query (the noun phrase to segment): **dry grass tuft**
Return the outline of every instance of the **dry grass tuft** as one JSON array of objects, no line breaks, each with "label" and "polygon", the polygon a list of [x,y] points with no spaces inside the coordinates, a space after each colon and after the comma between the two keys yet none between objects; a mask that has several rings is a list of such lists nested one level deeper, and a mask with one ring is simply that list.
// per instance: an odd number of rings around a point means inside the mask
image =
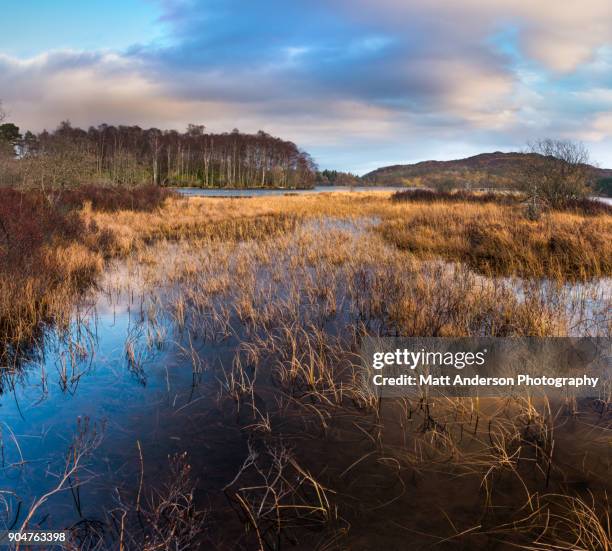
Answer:
[{"label": "dry grass tuft", "polygon": [[438,256],[467,264],[485,275],[518,275],[524,277],[546,277],[558,279],[584,279],[610,276],[612,272],[612,217],[607,215],[586,218],[576,214],[553,212],[547,214],[539,221],[529,221],[518,208],[492,204],[476,205],[470,203],[446,204],[413,203],[400,215],[383,221],[379,229],[384,238],[400,248],[430,258]]}]

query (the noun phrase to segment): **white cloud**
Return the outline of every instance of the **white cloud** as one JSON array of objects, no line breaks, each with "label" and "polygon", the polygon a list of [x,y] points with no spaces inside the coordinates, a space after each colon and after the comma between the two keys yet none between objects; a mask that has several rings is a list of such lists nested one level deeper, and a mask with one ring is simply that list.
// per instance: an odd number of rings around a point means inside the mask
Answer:
[{"label": "white cloud", "polygon": [[[612,2],[608,0],[584,0],[580,3],[546,0],[431,0],[311,0],[318,12],[328,10],[340,23],[338,29],[316,19],[295,37],[289,33],[284,41],[277,36],[284,28],[279,20],[273,36],[260,26],[242,43],[242,34],[234,32],[231,8],[214,21],[215,26],[228,25],[230,36],[214,35],[210,42],[197,42],[207,28],[189,27],[189,35],[175,35],[166,49],[141,47],[130,52],[55,51],[24,60],[0,54],[0,95],[13,120],[24,129],[53,128],[66,117],[79,127],[102,123],[184,128],[189,121],[204,124],[214,131],[265,129],[315,151],[331,148],[344,163],[353,147],[362,165],[364,152],[400,147],[411,159],[410,151],[422,151],[425,143],[454,155],[456,151],[521,146],[526,140],[548,135],[580,138],[602,145],[612,133],[612,48]],[[516,29],[509,39],[520,52],[514,58],[490,40],[506,25]],[[296,0],[291,9],[308,15],[309,3]],[[259,43],[266,53],[258,58]]]},{"label": "white cloud", "polygon": [[454,42],[459,49],[463,43],[479,41],[497,30],[500,24],[518,25],[521,44],[528,56],[554,71],[564,72],[572,70],[590,59],[599,47],[612,42],[612,2],[605,0],[560,1],[556,0],[440,0],[425,2],[418,0],[332,0],[338,5],[342,6],[348,16],[365,21],[379,20],[389,28],[397,29],[408,26],[438,30],[432,38],[441,38],[448,44]]},{"label": "white cloud", "polygon": [[584,128],[580,133],[580,137],[585,140],[595,142],[600,142],[612,137],[612,111],[606,112],[597,114],[592,121],[591,124]]}]

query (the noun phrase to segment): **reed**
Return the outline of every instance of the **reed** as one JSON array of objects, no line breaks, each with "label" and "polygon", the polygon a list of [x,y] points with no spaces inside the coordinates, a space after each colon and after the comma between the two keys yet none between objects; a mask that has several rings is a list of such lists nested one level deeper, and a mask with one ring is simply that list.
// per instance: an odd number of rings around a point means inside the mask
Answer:
[{"label": "reed", "polygon": [[[610,275],[610,216],[549,211],[538,222],[526,219],[518,205],[461,201],[391,201],[386,193],[234,200],[169,198],[159,208],[145,211],[80,209],[82,223],[113,237],[112,255],[123,255],[137,273],[147,298],[141,301],[143,326],[127,338],[125,348],[127,366],[142,377],[146,348],[158,347],[174,335],[196,383],[219,389],[218,409],[244,436],[247,458],[232,480],[221,488],[234,508],[244,548],[278,550],[294,545],[327,549],[372,546],[371,531],[378,530],[375,545],[390,547],[410,535],[415,547],[480,548],[505,545],[528,549],[610,549],[610,528],[607,497],[609,489],[609,403],[569,401],[560,404],[525,395],[480,399],[421,396],[394,400],[377,398],[363,382],[358,351],[364,336],[559,336],[583,334],[610,336],[610,295],[595,288],[578,298],[567,281]],[[172,474],[181,487],[163,486],[170,498],[153,495],[141,509],[148,549],[185,546],[186,538],[203,539],[203,521],[195,506],[193,488],[181,466]],[[116,525],[125,549],[142,540],[130,539],[139,514],[127,506],[120,507]],[[205,361],[203,350],[220,342],[231,350],[231,360],[214,366]],[[66,268],[77,274],[87,267],[73,259]],[[94,253],[101,263],[83,281],[104,267],[104,254]],[[79,247],[90,247],[79,240],[73,256],[85,255]],[[198,376],[206,369],[209,383]]]}]

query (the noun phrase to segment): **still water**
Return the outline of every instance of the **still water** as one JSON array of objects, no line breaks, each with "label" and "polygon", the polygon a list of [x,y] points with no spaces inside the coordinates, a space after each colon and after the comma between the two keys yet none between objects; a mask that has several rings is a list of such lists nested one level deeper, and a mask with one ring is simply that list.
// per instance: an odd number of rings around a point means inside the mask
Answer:
[{"label": "still water", "polygon": [[[328,186],[321,185],[308,189],[242,189],[220,188],[204,188],[188,187],[176,188],[176,191],[182,195],[189,197],[250,197],[269,196],[313,194],[339,192],[391,192],[404,191],[418,188],[399,186]],[[612,198],[606,197],[591,197],[594,200],[600,201],[612,206]]]},{"label": "still water", "polygon": [[[36,508],[29,527],[50,530],[100,527],[100,533],[108,532],[111,511],[133,506],[141,478],[144,487],[155,488],[166,483],[170,475],[169,457],[186,452],[194,470],[202,479],[197,489],[204,492],[212,485],[219,487],[227,483],[239,467],[245,453],[243,437],[218,421],[214,405],[219,385],[216,380],[205,384],[205,375],[195,373],[184,349],[186,345],[169,314],[162,306],[158,294],[145,291],[138,283],[138,274],[121,265],[110,269],[96,291],[76,309],[71,327],[67,332],[49,328],[40,349],[34,351],[30,360],[13,373],[4,372],[0,383],[0,531],[21,526],[31,508]],[[200,357],[208,363],[230,361],[236,344],[233,338],[203,350],[193,343]],[[60,487],[61,480],[80,452],[79,467]],[[36,503],[47,493],[51,494],[41,504]]]},{"label": "still water", "polygon": [[[108,525],[108,512],[135,500],[140,486],[156,486],[168,478],[168,455],[186,452],[198,479],[197,498],[213,510],[228,509],[221,489],[238,473],[247,452],[247,437],[236,422],[229,422],[220,405],[219,392],[224,383],[215,367],[231,365],[236,349],[247,336],[236,332],[220,339],[193,338],[177,322],[178,316],[171,305],[177,289],[173,284],[149,289],[144,267],[135,261],[111,266],[94,292],[77,307],[69,331],[48,330],[43,344],[21,368],[4,374],[0,380],[0,530],[20,526],[29,511],[45,493],[52,493],[36,510],[32,526],[48,529],[75,527],[80,523]],[[581,303],[585,319],[598,321],[602,305],[609,304],[611,288],[609,279],[597,283],[577,285],[562,295],[565,301]],[[340,231],[349,244],[366,230],[354,221],[342,225],[335,221],[320,222],[319,237],[330,240]],[[74,434],[80,447],[90,447],[90,452],[83,457],[80,470],[71,475],[59,490],[54,492],[74,451]],[[176,263],[181,248],[173,243],[164,254],[168,271]],[[256,285],[273,285],[282,291],[282,279],[278,282],[259,274]],[[525,291],[508,281],[519,297]],[[583,326],[579,333],[589,334],[591,327]],[[542,293],[548,295],[544,281]]]},{"label": "still water", "polygon": [[347,186],[315,186],[314,188],[308,189],[235,189],[217,188],[219,189],[186,187],[184,188],[177,188],[178,193],[188,196],[221,197],[240,197],[263,196],[275,196],[289,194],[313,194],[335,192],[360,192],[377,191],[392,192],[409,189],[401,186],[355,186],[351,187]]}]

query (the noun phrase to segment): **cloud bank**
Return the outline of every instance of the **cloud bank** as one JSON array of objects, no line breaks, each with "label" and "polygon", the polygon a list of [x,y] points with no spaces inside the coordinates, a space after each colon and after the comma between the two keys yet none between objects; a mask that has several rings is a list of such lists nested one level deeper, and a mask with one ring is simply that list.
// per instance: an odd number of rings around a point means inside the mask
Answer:
[{"label": "cloud bank", "polygon": [[104,122],[182,128],[189,122],[203,123],[213,131],[262,129],[292,140],[312,153],[322,166],[364,171],[382,164],[433,158],[450,158],[493,149],[516,149],[535,137],[556,136],[587,140],[601,164],[612,166],[612,4],[607,0],[586,0],[581,3],[515,0],[439,0],[427,3],[415,0],[264,0],[195,0],[160,3],[164,40],[137,44],[119,51],[51,50],[23,60],[0,52],[0,95],[14,120],[23,128],[49,128],[66,118],[81,126]]}]

